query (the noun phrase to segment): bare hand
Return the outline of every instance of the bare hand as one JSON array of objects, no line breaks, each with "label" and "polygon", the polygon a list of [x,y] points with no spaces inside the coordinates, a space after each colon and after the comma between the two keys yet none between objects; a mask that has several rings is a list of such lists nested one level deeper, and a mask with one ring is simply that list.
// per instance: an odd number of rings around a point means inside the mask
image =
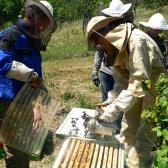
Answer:
[{"label": "bare hand", "polygon": [[38,105],[39,106],[35,106],[33,109],[34,115],[33,128],[35,130],[37,130],[38,129],[42,118],[40,106]]}]

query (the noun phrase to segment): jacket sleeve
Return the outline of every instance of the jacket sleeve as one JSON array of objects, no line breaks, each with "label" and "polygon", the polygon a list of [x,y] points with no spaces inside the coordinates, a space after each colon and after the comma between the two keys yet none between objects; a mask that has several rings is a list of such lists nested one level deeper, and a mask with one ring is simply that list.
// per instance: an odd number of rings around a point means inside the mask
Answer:
[{"label": "jacket sleeve", "polygon": [[38,75],[35,71],[34,73],[34,70],[27,67],[27,66],[20,62],[15,61],[14,60],[10,69],[7,73],[6,75],[11,78],[13,78],[17,80],[23,81],[24,82],[28,82],[38,77]]},{"label": "jacket sleeve", "polygon": [[96,51],[93,65],[92,74],[97,74],[101,66],[102,61],[103,57],[103,53],[104,55],[103,51],[104,50],[102,50],[98,48],[97,47]]},{"label": "jacket sleeve", "polygon": [[14,53],[13,53],[10,51],[4,51],[0,49],[0,75],[6,75],[8,77],[25,82],[29,82],[30,81],[34,78],[38,77],[38,75],[34,70],[27,67],[27,66],[20,62],[14,61]]},{"label": "jacket sleeve", "polygon": [[130,46],[129,63],[129,81],[128,88],[127,90],[131,91],[134,96],[137,97],[143,97],[145,96],[145,92],[142,87],[142,81],[147,80],[151,80],[151,77],[154,60],[154,55],[157,56],[155,52],[154,46],[148,46],[146,39],[136,38],[130,42]]},{"label": "jacket sleeve", "polygon": [[8,29],[3,32],[5,32],[1,38],[0,39],[0,73],[1,75],[5,75],[11,78],[15,78],[14,79],[26,82],[30,81],[31,79],[38,76],[37,73],[35,73],[33,69],[28,68],[27,66],[20,62],[15,61],[14,59],[16,52],[14,48],[14,46],[20,34],[20,31],[19,31],[13,27],[10,29]]},{"label": "jacket sleeve", "polygon": [[12,65],[14,56],[13,52],[7,51],[3,51],[5,50],[0,49],[0,75],[5,75],[10,69]]}]

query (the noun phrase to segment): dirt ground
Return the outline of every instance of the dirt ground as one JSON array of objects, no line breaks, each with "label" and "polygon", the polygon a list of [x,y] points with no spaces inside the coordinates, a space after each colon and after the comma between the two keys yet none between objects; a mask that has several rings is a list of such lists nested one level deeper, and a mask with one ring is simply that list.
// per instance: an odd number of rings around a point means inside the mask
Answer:
[{"label": "dirt ground", "polygon": [[[50,128],[49,134],[46,140],[45,144],[43,148],[42,153],[40,160],[35,160],[37,161],[32,160],[30,164],[30,168],[52,168],[55,159],[60,149],[61,145],[64,140],[57,137],[56,137],[55,133],[58,128],[72,108],[75,107],[75,101],[66,101],[60,96],[63,94],[67,91],[71,93],[72,92],[76,94],[79,94],[79,92],[89,97],[89,101],[97,101],[97,102],[101,101],[101,97],[100,90],[98,89],[94,86],[93,85],[91,81],[91,69],[92,65],[93,57],[78,58],[79,57],[71,59],[65,60],[48,61],[43,64],[44,75],[44,79],[48,89],[52,97],[53,96],[57,100],[60,105],[60,107],[56,112]],[[1,159],[0,162],[0,167],[5,167],[3,159]]]}]

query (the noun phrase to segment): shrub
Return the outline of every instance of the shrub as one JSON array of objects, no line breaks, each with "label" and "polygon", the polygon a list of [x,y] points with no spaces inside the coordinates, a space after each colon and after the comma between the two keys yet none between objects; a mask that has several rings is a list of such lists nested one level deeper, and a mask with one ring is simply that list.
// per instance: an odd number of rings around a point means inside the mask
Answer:
[{"label": "shrub", "polygon": [[153,127],[153,131],[156,132],[157,137],[156,150],[156,156],[153,164],[153,168],[167,168],[168,162],[168,76],[164,74],[161,74],[156,84],[156,89],[158,93],[158,95],[155,102],[154,108],[150,108],[153,110],[148,110],[144,111],[145,115],[144,116],[151,121],[152,121]]},{"label": "shrub", "polygon": [[8,0],[0,0],[0,10],[1,8],[0,13],[0,27],[5,23],[10,21],[15,22],[17,19],[17,17],[20,13],[21,15],[22,5],[22,1],[20,0],[12,0],[14,1]]},{"label": "shrub", "polygon": [[62,95],[61,93],[61,98],[66,101],[69,101],[75,98],[75,93],[74,93],[71,91],[67,89]]}]

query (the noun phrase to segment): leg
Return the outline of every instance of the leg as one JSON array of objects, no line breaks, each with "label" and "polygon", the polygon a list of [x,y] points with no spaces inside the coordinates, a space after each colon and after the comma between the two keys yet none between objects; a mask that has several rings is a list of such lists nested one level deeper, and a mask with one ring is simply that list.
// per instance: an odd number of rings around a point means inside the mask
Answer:
[{"label": "leg", "polygon": [[125,113],[122,121],[122,126],[120,135],[121,139],[120,138],[121,143],[124,143],[125,149],[125,161],[127,168],[139,168],[134,166],[131,167],[128,163],[130,159],[134,160],[135,158],[127,156],[130,154],[130,149],[135,146],[136,140],[136,135],[140,122],[142,110],[142,99],[139,99],[131,109]]},{"label": "leg", "polygon": [[[135,148],[136,150],[138,156],[139,154],[139,160],[137,160],[137,166],[138,164],[142,167],[143,166],[145,168],[150,168],[152,167],[152,163],[154,158],[154,155],[153,150],[152,150],[155,145],[156,141],[156,136],[154,132],[152,131],[152,127],[151,123],[147,119],[143,119],[140,124],[140,126],[137,133]],[[133,153],[134,156],[136,153]]]},{"label": "leg", "polygon": [[113,76],[100,71],[100,76],[101,88],[103,99],[103,101],[107,100],[108,96],[108,92],[113,89],[114,81]]},{"label": "leg", "polygon": [[152,168],[152,163],[154,158],[154,154],[152,150],[152,149],[156,140],[155,134],[152,131],[152,127],[150,123],[146,120],[145,119],[141,121],[139,129],[137,133],[136,142],[135,146],[133,146],[130,150],[128,154],[128,157],[126,161],[129,168]]},{"label": "leg", "polygon": [[130,110],[125,113],[124,112],[124,117],[122,123],[121,136],[122,142],[123,142],[127,145],[125,146],[130,146],[135,145],[136,139],[137,130],[138,130],[140,123],[141,116],[142,110],[142,99],[138,99],[138,100],[135,104]]},{"label": "leg", "polygon": [[121,126],[121,124],[123,116],[123,112],[119,112],[119,114],[118,119],[116,123],[117,127],[116,134],[120,134]]},{"label": "leg", "polygon": [[29,168],[29,155],[16,149],[9,147],[5,145],[4,144],[4,148],[6,155],[5,160],[6,164],[6,168]]},{"label": "leg", "polygon": [[[128,167],[131,168],[151,168],[154,156],[154,154],[152,150],[153,147],[155,142],[156,142],[156,136],[152,130],[152,126],[150,122],[151,121],[145,120],[147,119],[142,119],[139,127],[137,131],[136,138],[136,142],[134,146],[129,150],[128,157],[126,161]],[[148,106],[150,103],[151,107],[155,100],[153,96],[151,97],[151,93],[148,93],[147,92],[145,99],[144,97],[143,108],[148,108]],[[154,96],[155,94],[155,92],[152,93]],[[137,106],[136,109],[138,108]]]},{"label": "leg", "polygon": [[[122,121],[122,126],[120,135],[121,139],[120,138],[121,143],[124,143],[125,149],[125,155],[126,165],[129,167],[127,168],[132,168],[134,167],[130,167],[127,163],[130,158],[128,158],[129,151],[131,148],[131,147],[135,146],[136,140],[136,136],[138,128],[140,124],[141,115],[142,111],[142,99],[138,99],[138,100],[135,104],[130,110],[125,113]],[[136,168],[135,166],[134,168]]]}]

